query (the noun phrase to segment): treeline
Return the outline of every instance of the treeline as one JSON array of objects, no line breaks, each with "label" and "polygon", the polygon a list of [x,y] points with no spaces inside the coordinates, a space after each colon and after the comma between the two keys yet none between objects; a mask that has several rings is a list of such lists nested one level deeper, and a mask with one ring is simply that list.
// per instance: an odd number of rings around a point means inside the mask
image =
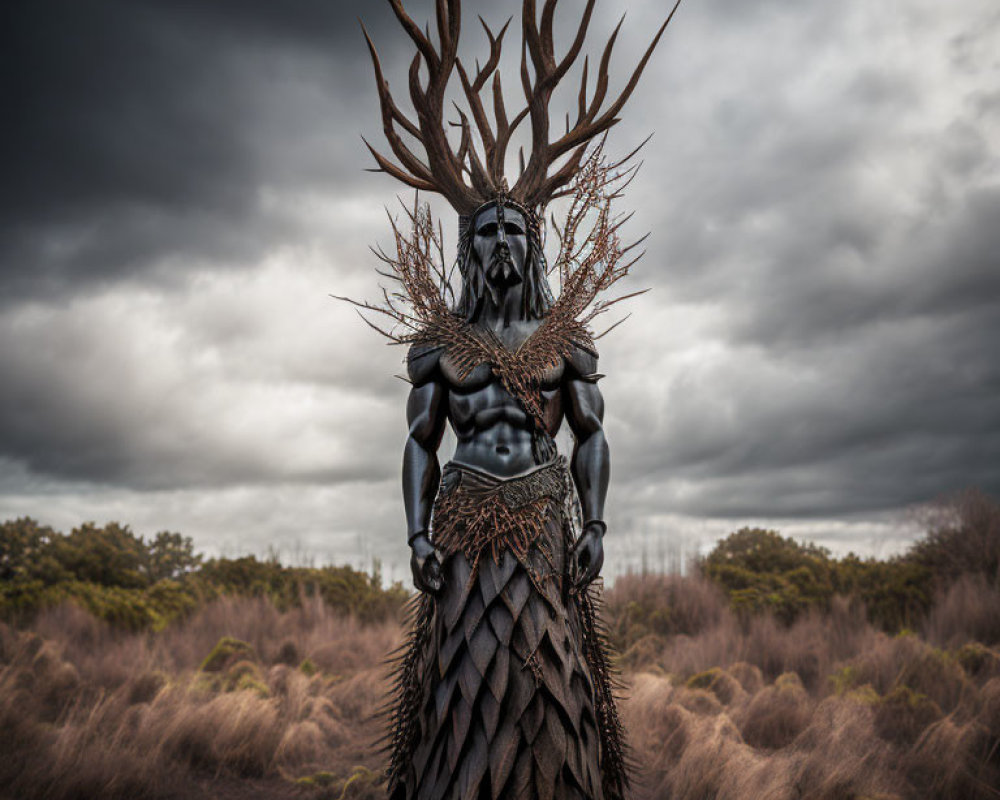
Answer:
[{"label": "treeline", "polygon": [[789,624],[810,609],[828,610],[835,595],[863,604],[871,623],[889,632],[918,627],[940,595],[961,579],[972,580],[987,588],[1000,588],[1000,506],[988,496],[973,489],[924,509],[926,533],[903,554],[884,560],[850,555],[835,559],[827,548],[795,541],[770,530],[743,528],[724,539],[705,557],[697,562],[698,571],[724,590],[735,613],[742,618],[766,612]]},{"label": "treeline", "polygon": [[282,566],[276,559],[258,560],[255,556],[207,559],[194,551],[192,539],[173,532],[161,532],[148,540],[132,532],[128,526],[112,522],[102,527],[88,522],[65,535],[28,517],[0,524],[0,619],[22,623],[41,610],[72,601],[114,626],[131,630],[159,630],[208,601],[224,595],[268,597],[280,610],[300,605],[305,598],[319,596],[333,608],[366,621],[379,621],[398,613],[408,594],[399,584],[383,590],[377,564],[370,575],[346,566],[311,568]]},{"label": "treeline", "polygon": [[[0,524],[0,619],[23,621],[42,609],[72,600],[103,620],[131,630],[159,629],[212,599],[225,595],[268,597],[282,611],[300,605],[304,598],[319,596],[332,607],[366,621],[380,621],[399,612],[410,589],[398,583],[384,590],[376,567],[370,575],[345,566],[312,568],[282,566],[276,559],[260,560],[254,557],[206,559],[195,551],[190,537],[163,531],[147,541],[119,523],[82,525],[66,535],[26,518]],[[827,611],[838,596],[862,608],[872,624],[890,633],[919,628],[937,600],[960,580],[987,590],[1000,590],[1000,505],[986,494],[971,490],[924,509],[926,533],[904,554],[883,560],[851,554],[837,559],[825,548],[787,538],[772,530],[744,528],[721,540],[710,553],[695,563],[698,574],[723,593],[736,617],[746,620],[766,613],[789,625],[809,611]],[[643,596],[622,608],[608,607],[616,642],[624,650],[642,633],[686,633],[684,604],[692,605],[694,597]]]}]

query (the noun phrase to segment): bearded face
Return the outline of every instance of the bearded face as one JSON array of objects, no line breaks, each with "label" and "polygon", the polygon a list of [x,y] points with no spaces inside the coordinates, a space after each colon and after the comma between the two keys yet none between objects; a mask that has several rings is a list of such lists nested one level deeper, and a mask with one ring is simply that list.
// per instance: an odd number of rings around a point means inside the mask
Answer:
[{"label": "bearded face", "polygon": [[496,303],[502,291],[525,280],[525,268],[529,247],[526,221],[521,212],[508,206],[494,204],[478,212],[473,221],[472,254],[481,267],[488,290]]},{"label": "bearded face", "polygon": [[523,319],[540,319],[553,302],[546,278],[547,270],[537,225],[533,226],[523,210],[511,204],[498,200],[486,204],[470,217],[460,218],[460,242],[458,262],[462,277],[462,290],[454,309],[469,322],[475,321],[487,298],[499,308],[505,290],[515,286],[521,289]]}]

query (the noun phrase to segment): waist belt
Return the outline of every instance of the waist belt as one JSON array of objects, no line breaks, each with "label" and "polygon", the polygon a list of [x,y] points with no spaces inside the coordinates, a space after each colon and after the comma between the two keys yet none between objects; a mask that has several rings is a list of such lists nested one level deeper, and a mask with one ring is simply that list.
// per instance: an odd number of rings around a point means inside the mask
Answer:
[{"label": "waist belt", "polygon": [[494,495],[509,509],[519,509],[545,497],[561,502],[568,493],[568,475],[565,458],[560,458],[527,473],[509,478],[502,478],[465,465],[449,462],[444,468],[441,483],[441,495],[446,496],[458,491],[476,500],[484,500]]},{"label": "waist belt", "polygon": [[551,564],[550,544],[545,533],[546,521],[554,513],[559,514],[569,490],[569,477],[565,458],[560,458],[524,474],[508,478],[502,478],[465,465],[449,462],[443,470],[440,492],[435,503],[432,521],[432,540],[446,555],[462,551],[475,569],[487,549],[496,561],[504,549],[510,549],[517,558],[527,565],[530,550],[536,545]]}]

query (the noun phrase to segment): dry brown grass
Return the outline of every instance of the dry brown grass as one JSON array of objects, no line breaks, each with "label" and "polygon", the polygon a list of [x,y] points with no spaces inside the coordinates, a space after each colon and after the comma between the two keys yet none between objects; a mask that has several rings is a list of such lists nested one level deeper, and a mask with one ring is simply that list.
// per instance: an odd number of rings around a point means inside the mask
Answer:
[{"label": "dry brown grass", "polygon": [[[0,796],[50,799],[199,797],[221,778],[241,782],[258,778],[278,782],[263,790],[270,797],[293,791],[292,779],[323,773],[318,780],[297,790],[339,796],[347,779],[355,775],[346,797],[377,796],[372,778],[381,764],[373,744],[380,732],[373,713],[387,690],[380,662],[401,636],[395,623],[367,627],[332,613],[317,601],[283,614],[266,601],[224,599],[159,635],[121,635],[70,605],[42,615],[30,632],[0,627],[0,740],[5,755],[0,766]],[[242,639],[249,647],[206,673],[198,667],[224,636]]]},{"label": "dry brown grass", "polygon": [[941,593],[923,626],[923,633],[929,641],[939,646],[960,646],[967,641],[1000,642],[1000,584],[991,584],[984,577],[977,575],[965,575]]},{"label": "dry brown grass", "polygon": [[[630,642],[622,661],[628,693],[621,711],[638,766],[635,800],[918,798],[986,800],[1000,796],[1000,651],[970,642],[969,631],[992,631],[991,596],[969,582],[942,596],[923,632],[891,637],[870,627],[862,609],[838,599],[829,614],[806,616],[789,628],[763,617],[738,623],[715,588],[696,578],[655,577],[623,579],[607,596],[612,633]],[[401,636],[395,623],[366,627],[312,602],[284,614],[262,599],[223,599],[160,634],[118,634],[72,606],[47,612],[28,630],[0,630],[0,797],[50,800],[206,798],[375,798],[383,794],[377,776],[382,763],[372,743],[380,731],[373,713],[387,695],[380,662]],[[224,636],[245,644],[217,654],[210,672],[199,668]]]},{"label": "dry brown grass", "polygon": [[1000,615],[996,593],[978,579],[963,579],[940,597],[921,636],[909,631],[894,637],[872,628],[859,605],[836,597],[829,613],[806,615],[788,628],[765,616],[739,622],[697,577],[631,579],[616,598],[617,586],[609,592],[609,607],[626,610],[632,602],[632,617],[649,619],[650,592],[660,588],[664,597],[689,595],[677,617],[686,630],[657,633],[644,629],[622,658],[631,690],[622,712],[641,771],[636,800],[818,799],[879,798],[974,800],[1000,797],[1000,650],[974,643],[977,633],[987,642],[996,642]]}]

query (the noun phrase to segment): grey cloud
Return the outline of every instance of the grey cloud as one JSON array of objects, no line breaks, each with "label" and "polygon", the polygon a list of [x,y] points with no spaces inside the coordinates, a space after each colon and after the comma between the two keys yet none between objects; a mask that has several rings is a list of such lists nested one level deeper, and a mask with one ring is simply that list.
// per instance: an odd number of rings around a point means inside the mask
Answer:
[{"label": "grey cloud", "polygon": [[647,378],[630,396],[613,398],[623,407],[616,410],[613,442],[629,455],[616,463],[616,479],[628,483],[659,482],[667,493],[671,486],[687,488],[664,505],[681,512],[714,516],[736,514],[768,515],[828,514],[853,510],[897,508],[975,483],[990,492],[1000,492],[1000,470],[996,467],[1000,446],[1000,409],[996,402],[1000,373],[987,332],[994,328],[995,311],[988,309],[941,319],[927,318],[863,329],[833,345],[784,351],[751,345],[729,350],[711,363],[677,367],[661,361],[667,388],[661,403],[649,405],[657,377]]},{"label": "grey cloud", "polygon": [[[971,314],[982,308],[1000,307],[1000,234],[994,221],[1000,217],[1000,193],[995,189],[970,189],[958,200],[945,207],[932,208],[879,240],[873,227],[865,235],[874,242],[863,248],[853,244],[850,234],[831,232],[831,244],[812,253],[809,238],[784,243],[785,251],[776,246],[775,259],[754,287],[752,302],[738,306],[730,324],[733,341],[758,343],[769,347],[800,349],[856,335],[860,329],[927,317],[945,318],[956,313]],[[988,314],[975,317],[986,324],[979,360],[991,357],[988,331],[994,327]],[[836,218],[837,210],[831,210],[830,225],[843,230]]]},{"label": "grey cloud", "polygon": [[[391,84],[402,100],[412,48],[385,3],[209,0],[17,4],[2,52],[15,120],[1,132],[7,180],[0,195],[0,372],[11,389],[0,395],[0,451],[27,485],[66,484],[62,509],[137,508],[146,495],[178,529],[200,524],[172,508],[176,496],[199,496],[217,525],[241,503],[274,509],[253,527],[260,542],[289,526],[280,517],[309,494],[309,544],[320,543],[323,515],[341,515],[341,537],[363,534],[367,509],[397,474],[405,388],[393,378],[400,357],[324,294],[376,295],[368,244],[386,240],[380,211],[401,189],[391,178],[363,174],[370,160],[357,134],[381,144],[373,79],[355,17],[360,11],[379,46]],[[619,153],[656,131],[624,205],[638,209],[632,232],[654,231],[633,286],[654,285],[626,327],[601,342],[615,471],[611,502],[638,530],[663,531],[650,521],[674,513],[678,527],[776,517],[801,522],[868,517],[972,483],[998,492],[998,305],[996,147],[997,94],[983,75],[991,24],[971,2],[963,13],[931,9],[926,21],[865,16],[872,5],[712,0],[682,7],[610,141]],[[649,2],[630,8],[615,54],[613,92],[664,10]],[[499,7],[484,2],[466,5],[465,48],[474,55],[482,41],[475,13],[497,24]],[[395,494],[369,526],[376,540],[390,542],[400,512]],[[621,8],[603,1],[593,24],[591,48],[598,48]],[[561,4],[557,32],[565,42],[577,9]],[[432,3],[406,3],[417,20],[430,19]],[[29,506],[31,490],[13,488],[1,494]],[[368,488],[355,499],[342,489],[356,479]],[[889,46],[897,34],[913,44],[908,50]],[[267,499],[248,502],[240,486]]]},{"label": "grey cloud", "polygon": [[374,113],[375,103],[362,39],[353,13],[365,5],[321,2],[269,3],[65,2],[16,2],[6,15],[2,53],[7,112],[0,140],[5,179],[0,197],[0,260],[5,300],[26,295],[51,296],[92,280],[112,281],[144,272],[168,255],[179,270],[188,262],[240,263],[265,247],[303,233],[271,219],[260,203],[260,189],[269,185],[314,183],[330,192],[349,191],[363,176],[353,168],[362,152],[357,97],[372,93],[365,110]]},{"label": "grey cloud", "polygon": [[[0,396],[0,437],[4,455],[40,475],[138,489],[172,489],[286,482],[330,484],[384,478],[406,433],[401,413],[370,429],[350,423],[359,415],[388,415],[403,403],[405,389],[388,368],[374,376],[352,343],[368,337],[360,323],[338,334],[332,300],[312,289],[314,281],[293,262],[282,269],[284,292],[278,295],[260,278],[197,282],[176,293],[116,290],[63,307],[35,304],[0,317],[0,371],[10,389]],[[293,314],[308,307],[308,319],[300,323]]]},{"label": "grey cloud", "polygon": [[[654,234],[649,255],[639,269],[669,302],[705,309],[704,346],[702,361],[672,352],[669,322],[662,332],[663,352],[647,361],[655,374],[634,382],[629,392],[607,391],[620,406],[613,413],[617,458],[616,480],[632,488],[654,480],[662,492],[646,505],[711,517],[839,514],[895,508],[973,483],[996,493],[1000,370],[994,347],[1000,336],[1000,241],[997,237],[996,142],[986,135],[992,111],[970,67],[959,78],[944,55],[927,75],[917,41],[904,57],[877,62],[861,36],[847,46],[841,25],[789,27],[793,12],[788,15],[752,18],[740,57],[753,67],[725,85],[694,46],[694,66],[680,77],[684,124],[661,126],[630,200]],[[971,33],[961,49],[968,65],[982,63],[981,28],[997,25],[971,15],[951,20]],[[795,47],[777,48],[775,35],[754,37],[757,27],[806,32]],[[708,25],[714,5],[695,12],[694,26]],[[836,14],[857,20],[858,8],[847,7]],[[685,70],[683,52],[668,66]],[[720,21],[722,43],[733,20]]]},{"label": "grey cloud", "polygon": [[[286,3],[185,0],[99,0],[85,4],[65,0],[17,1],[8,12],[1,47],[7,114],[0,138],[5,178],[0,196],[0,303],[24,297],[58,297],[132,278],[169,282],[175,275],[208,262],[218,268],[239,266],[265,250],[318,235],[292,217],[277,215],[261,196],[273,190],[311,191],[330,196],[365,195],[379,205],[400,188],[393,181],[364,174],[373,163],[359,135],[381,146],[374,78],[359,23],[361,17],[376,42],[397,98],[406,109],[406,69],[414,51],[387,4],[340,0],[294,0]],[[496,10],[484,3],[466,10],[464,42],[471,47],[481,43],[475,10],[494,16]],[[434,5],[425,1],[406,4],[415,20],[430,19]]]}]

